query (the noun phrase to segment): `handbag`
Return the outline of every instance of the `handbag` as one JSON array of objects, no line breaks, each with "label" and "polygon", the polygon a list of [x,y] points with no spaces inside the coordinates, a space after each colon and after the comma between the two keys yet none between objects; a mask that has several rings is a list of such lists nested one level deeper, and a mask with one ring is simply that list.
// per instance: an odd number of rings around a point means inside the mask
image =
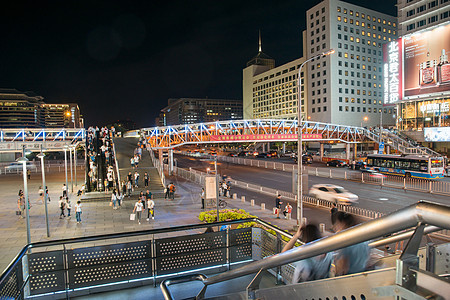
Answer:
[{"label": "handbag", "polygon": [[130,220],[133,221],[135,220],[136,216],[137,215],[133,213],[131,214],[130,215]]},{"label": "handbag", "polygon": [[109,204],[109,206],[113,206],[112,200]]}]

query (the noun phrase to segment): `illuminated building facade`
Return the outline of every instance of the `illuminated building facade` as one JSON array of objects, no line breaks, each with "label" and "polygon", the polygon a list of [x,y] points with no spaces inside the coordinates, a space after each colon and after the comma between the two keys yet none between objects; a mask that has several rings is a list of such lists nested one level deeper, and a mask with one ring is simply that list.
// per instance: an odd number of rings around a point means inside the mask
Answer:
[{"label": "illuminated building facade", "polygon": [[170,125],[189,124],[229,120],[243,119],[242,104],[242,100],[220,99],[198,98],[173,98],[168,100],[168,106],[162,109],[159,117],[156,123],[163,126]]},{"label": "illuminated building facade", "polygon": [[64,104],[47,104],[43,101],[44,97],[36,95],[32,92],[23,92],[12,89],[0,89],[0,128],[80,128],[84,126],[78,105],[74,103]]}]

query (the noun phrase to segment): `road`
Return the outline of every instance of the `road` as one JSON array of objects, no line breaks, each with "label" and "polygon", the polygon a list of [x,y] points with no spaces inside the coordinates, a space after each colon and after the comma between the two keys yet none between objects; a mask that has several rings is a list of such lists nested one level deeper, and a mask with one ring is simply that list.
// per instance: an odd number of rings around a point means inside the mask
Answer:
[{"label": "road", "polygon": [[[355,206],[372,210],[384,213],[392,212],[421,200],[426,200],[448,205],[450,202],[450,196],[430,194],[385,187],[357,182],[313,176],[309,175],[308,182],[310,188],[313,184],[326,183],[336,184],[343,187],[359,196],[359,202],[354,204]],[[234,179],[286,191],[292,191],[292,174],[289,172],[278,171],[270,169],[259,168],[222,162],[217,162],[219,173],[227,175]],[[199,158],[176,155],[178,166],[182,168],[187,168],[191,167],[205,172],[207,168],[214,169],[214,162]]]}]

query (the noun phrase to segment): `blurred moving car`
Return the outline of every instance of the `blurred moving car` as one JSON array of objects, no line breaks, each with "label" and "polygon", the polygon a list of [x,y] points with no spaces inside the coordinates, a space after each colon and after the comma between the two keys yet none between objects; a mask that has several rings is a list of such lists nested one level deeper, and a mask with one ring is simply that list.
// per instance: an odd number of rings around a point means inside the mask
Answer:
[{"label": "blurred moving car", "polygon": [[259,153],[255,156],[258,158],[266,158],[270,156],[266,153]]},{"label": "blurred moving car", "polygon": [[[310,164],[314,161],[313,160],[312,156],[305,154],[302,157],[302,163],[305,164]],[[294,159],[294,160],[297,164],[297,157],[295,154]]]},{"label": "blurred moving car", "polygon": [[362,170],[363,175],[364,174],[367,174],[368,177],[372,179],[377,179],[381,180],[381,178],[386,178],[387,176],[374,170],[366,169]]},{"label": "blurred moving car", "polygon": [[233,153],[229,153],[228,156],[231,157],[237,157],[238,155],[238,154],[231,152]]},{"label": "blurred moving car", "polygon": [[269,157],[278,157],[278,152],[276,151],[270,151],[268,154]]},{"label": "blurred moving car", "polygon": [[[355,170],[361,170],[365,169],[367,164],[365,163],[367,162],[361,161],[357,161],[355,164]],[[348,164],[348,168],[352,169],[353,167],[353,165],[352,164]]]},{"label": "blurred moving car", "polygon": [[349,204],[354,203],[358,201],[359,197],[343,188],[343,187],[331,184],[316,184],[311,187],[309,194],[314,198],[330,201],[336,203],[345,204]]},{"label": "blurred moving car", "polygon": [[348,164],[344,161],[340,160],[332,160],[327,162],[327,166],[336,167],[344,167]]},{"label": "blurred moving car", "polygon": [[[5,172],[8,173],[14,172],[18,172],[23,170],[23,166],[21,162],[13,162],[6,166],[5,167]],[[26,166],[27,170],[34,171],[38,170],[37,169],[37,167],[33,162],[29,161],[27,163],[26,161]]]}]

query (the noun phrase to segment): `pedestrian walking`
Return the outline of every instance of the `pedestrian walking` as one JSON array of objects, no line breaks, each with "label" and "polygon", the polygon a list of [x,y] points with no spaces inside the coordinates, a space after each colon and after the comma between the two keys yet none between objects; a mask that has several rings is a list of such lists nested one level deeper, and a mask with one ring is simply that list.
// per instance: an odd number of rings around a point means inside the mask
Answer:
[{"label": "pedestrian walking", "polygon": [[42,187],[43,186],[39,186],[39,190],[38,191],[39,195],[39,199],[43,205],[44,203],[44,191]]},{"label": "pedestrian walking", "polygon": [[131,172],[130,171],[127,175],[127,181],[132,182],[133,176]]},{"label": "pedestrian walking", "polygon": [[149,176],[147,172],[145,172],[144,175],[144,186],[147,187],[148,187],[149,183]]},{"label": "pedestrian walking", "polygon": [[152,195],[151,198],[147,199],[147,206],[148,210],[147,221],[151,220],[150,219],[150,214],[152,215],[152,219],[154,219],[154,208],[155,204],[152,198]]},{"label": "pedestrian walking", "polygon": [[27,179],[30,180],[31,178],[31,172],[28,168],[27,173]]},{"label": "pedestrian walking", "polygon": [[118,191],[117,197],[118,207],[121,207],[123,201],[124,195],[125,194],[120,194]]},{"label": "pedestrian walking", "polygon": [[62,191],[62,197],[67,197],[67,188],[66,184],[63,184]]},{"label": "pedestrian walking", "polygon": [[168,187],[169,191],[169,199],[172,198],[170,199],[174,200],[174,194],[176,189],[174,184],[172,183],[174,182],[171,182]]},{"label": "pedestrian walking", "polygon": [[112,202],[111,206],[112,206],[114,210],[117,209],[116,205],[117,199],[117,197],[116,190],[113,190],[111,197],[111,204]]},{"label": "pedestrian walking", "polygon": [[169,185],[167,185],[164,189],[164,199],[170,198],[169,197]]},{"label": "pedestrian walking", "polygon": [[139,177],[139,173],[136,171],[135,170],[134,177],[135,186],[137,189],[138,185]]},{"label": "pedestrian walking", "polygon": [[140,157],[138,157],[140,156],[136,154],[134,158],[135,164],[135,168],[138,168],[139,164]]},{"label": "pedestrian walking", "polygon": [[124,197],[127,193],[127,185],[125,181],[125,179],[122,183],[122,194]]},{"label": "pedestrian walking", "polygon": [[127,193],[128,197],[130,197],[132,192],[132,185],[131,181],[128,181],[127,184]]},{"label": "pedestrian walking", "polygon": [[60,219],[65,218],[65,201],[63,197],[64,196],[60,196],[59,202],[60,212]]},{"label": "pedestrian walking", "polygon": [[81,219],[82,209],[81,201],[79,199],[75,205],[76,215],[77,224],[81,223]]},{"label": "pedestrian walking", "polygon": [[337,206],[337,204],[336,203],[332,203],[332,207],[330,211],[331,218],[331,222],[333,226],[334,225],[336,221],[336,215],[338,211]]},{"label": "pedestrian walking", "polygon": [[133,169],[135,168],[135,162],[134,157],[131,157],[130,162]]},{"label": "pedestrian walking", "polygon": [[278,195],[275,200],[276,212],[277,217],[275,218],[280,219],[279,215],[280,213],[281,208],[281,204],[283,203],[281,200],[281,195]]},{"label": "pedestrian walking", "polygon": [[72,208],[70,199],[67,196],[65,200],[66,208],[68,213],[67,217],[70,218],[71,216],[71,210]]},{"label": "pedestrian walking", "polygon": [[201,201],[202,205],[201,209],[205,209],[205,190],[206,189],[202,188],[200,196],[201,197]]},{"label": "pedestrian walking", "polygon": [[141,224],[141,215],[143,210],[143,206],[142,201],[140,198],[135,204],[134,208],[133,213],[136,213],[138,221],[138,224]]},{"label": "pedestrian walking", "polygon": [[23,194],[20,189],[18,199],[18,213],[20,214],[20,218],[22,219],[24,218],[25,206],[25,200]]}]

